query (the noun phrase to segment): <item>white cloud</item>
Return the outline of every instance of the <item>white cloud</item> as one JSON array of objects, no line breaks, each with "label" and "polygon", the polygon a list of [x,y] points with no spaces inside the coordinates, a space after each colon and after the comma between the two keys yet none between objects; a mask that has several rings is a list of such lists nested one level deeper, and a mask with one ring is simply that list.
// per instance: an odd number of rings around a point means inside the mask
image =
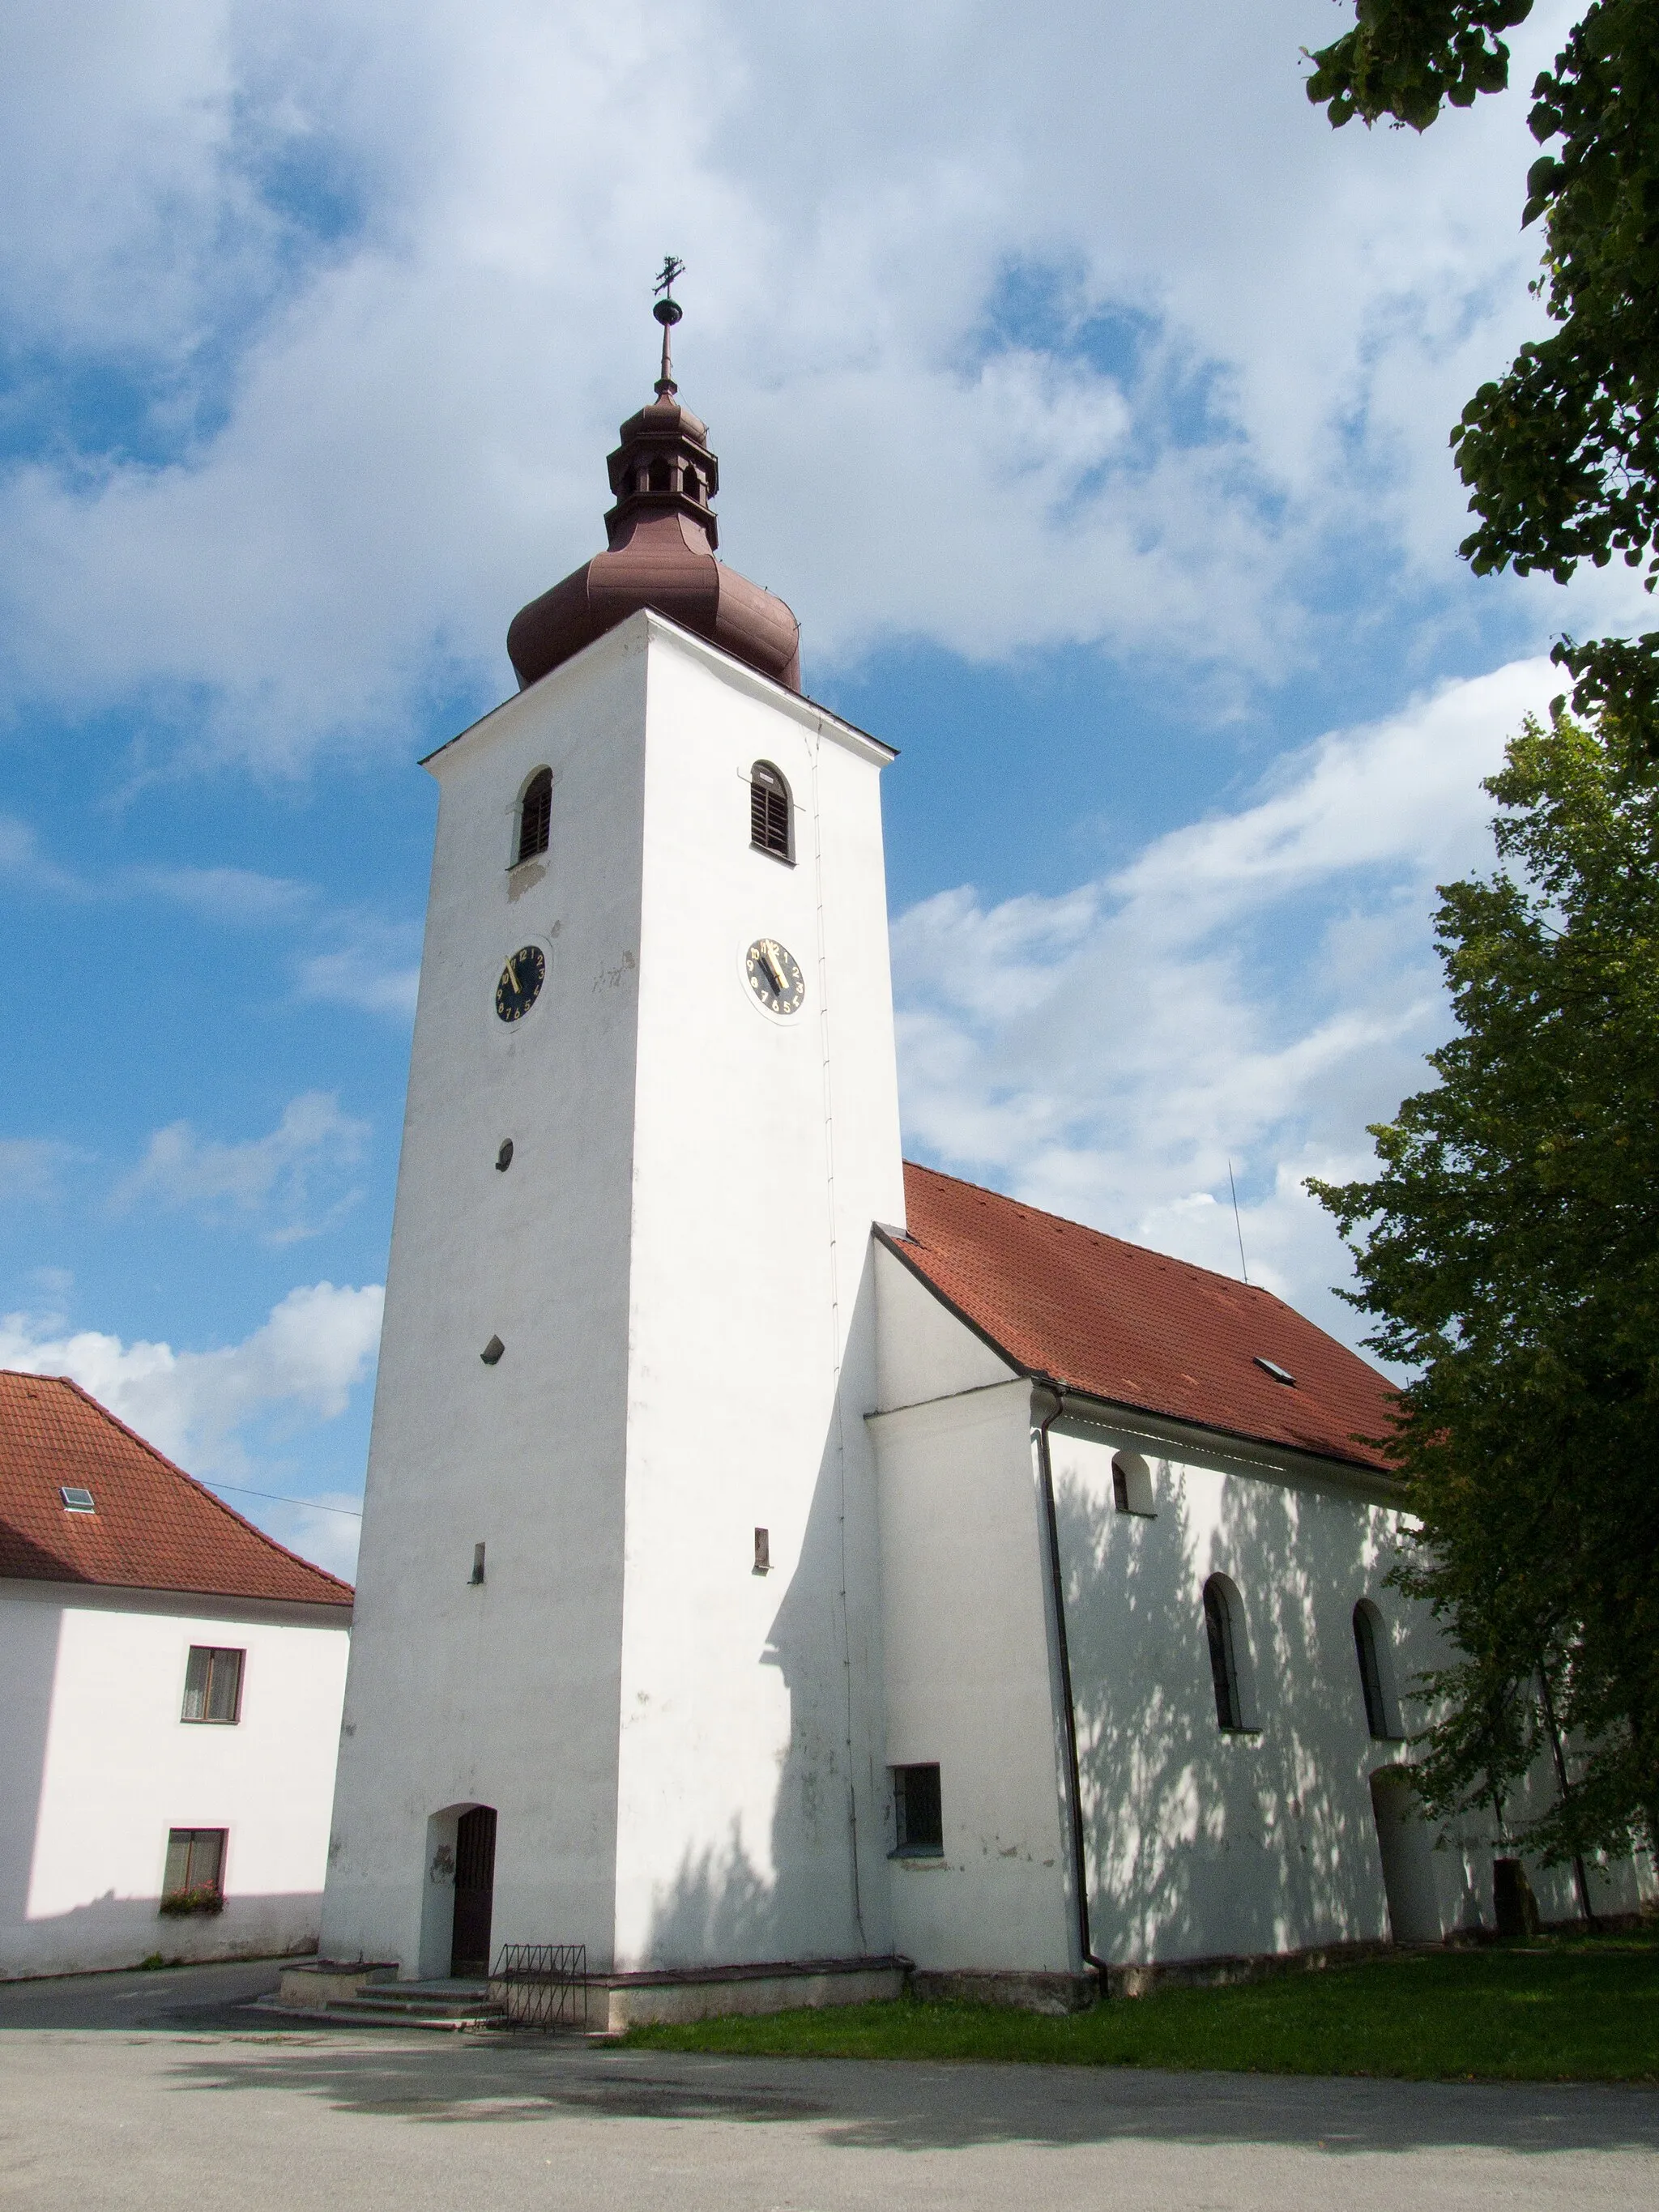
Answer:
[{"label": "white cloud", "polygon": [[111,1202],[118,1212],[146,1201],[172,1209],[188,1210],[208,1223],[262,1219],[267,1241],[283,1244],[318,1232],[356,1200],[355,1190],[336,1197],[318,1213],[321,1191],[338,1184],[341,1172],[362,1160],[370,1125],[342,1113],[335,1094],[307,1092],[290,1100],[277,1127],[262,1138],[231,1144],[201,1137],[188,1121],[180,1121],[154,1133],[142,1163],[117,1186]]},{"label": "white cloud", "polygon": [[986,909],[969,889],[946,892],[914,907],[895,923],[894,945],[907,1142],[914,1152],[1060,1212],[1231,1273],[1239,1261],[1227,1176],[1234,1163],[1250,1273],[1352,1340],[1362,1324],[1327,1291],[1347,1270],[1329,1222],[1300,1188],[1304,1176],[1362,1173],[1370,1157],[1364,1130],[1428,1079],[1421,1058],[1450,1027],[1429,929],[1436,884],[1490,863],[1490,800],[1479,787],[1526,711],[1542,711],[1559,678],[1535,660],[1439,690],[1383,723],[1330,735],[1281,764],[1272,789],[1249,805],[1160,837],[1111,874],[1057,898],[1023,897]]},{"label": "white cloud", "polygon": [[50,1139],[27,1138],[23,1139],[0,1139],[0,1199],[41,1199],[54,1194],[59,1170],[72,1159],[85,1157],[67,1143]]},{"label": "white cloud", "polygon": [[314,887],[289,878],[275,878],[237,867],[166,866],[126,871],[113,886],[118,890],[149,894],[185,908],[207,921],[258,927],[287,922],[313,905],[318,897]]},{"label": "white cloud", "polygon": [[[1415,136],[1331,131],[1303,97],[1297,49],[1331,33],[1325,0],[1061,1],[1037,13],[990,0],[781,11],[752,0],[434,0],[342,12],[307,1],[170,0],[133,22],[106,0],[76,0],[33,20],[0,99],[15,134],[7,276],[21,342],[46,359],[120,365],[142,431],[52,429],[0,489],[0,598],[11,617],[13,687],[82,707],[132,694],[177,702],[188,744],[240,754],[267,774],[304,764],[325,734],[354,746],[386,740],[439,682],[480,698],[510,684],[501,641],[510,612],[596,545],[611,429],[650,381],[644,282],[669,232],[690,264],[682,378],[726,458],[725,538],[735,562],[794,599],[818,659],[906,632],[978,657],[1073,639],[1233,671],[1280,672],[1318,643],[1336,556],[1369,562],[1364,621],[1431,592],[1443,627],[1503,594],[1536,636],[1568,603],[1547,583],[1474,586],[1453,560],[1464,506],[1444,443],[1464,398],[1538,321],[1525,289],[1539,245],[1516,228],[1529,143],[1524,86],[1572,11],[1550,0],[1515,37],[1516,90]],[[1611,570],[1573,587],[1577,627],[1635,605],[1632,580]]]},{"label": "white cloud", "polygon": [[33,1373],[68,1375],[163,1452],[198,1475],[252,1481],[243,1430],[256,1420],[329,1421],[344,1413],[352,1390],[368,1376],[376,1356],[383,1300],[381,1286],[338,1287],[325,1282],[295,1289],[274,1308],[267,1320],[239,1344],[209,1352],[176,1351],[167,1342],[131,1341],[92,1329],[64,1334],[62,1318],[14,1314],[0,1321],[0,1365]]},{"label": "white cloud", "polygon": [[418,925],[398,926],[363,916],[347,918],[341,927],[347,941],[333,949],[308,955],[300,963],[296,981],[301,1000],[338,1004],[400,1019],[413,1018],[418,993],[420,931]]},{"label": "white cloud", "polygon": [[294,1551],[347,1581],[356,1581],[361,1528],[361,1500],[341,1490],[318,1493],[314,1502],[283,1502],[225,1493],[228,1502]]}]

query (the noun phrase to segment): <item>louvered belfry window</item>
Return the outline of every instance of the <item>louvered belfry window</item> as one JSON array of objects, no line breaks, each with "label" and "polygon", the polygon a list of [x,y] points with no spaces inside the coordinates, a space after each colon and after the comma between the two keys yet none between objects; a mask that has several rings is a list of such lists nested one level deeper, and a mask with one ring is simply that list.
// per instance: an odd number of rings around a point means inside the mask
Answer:
[{"label": "louvered belfry window", "polygon": [[552,787],[551,770],[544,768],[532,777],[526,790],[521,805],[520,837],[515,865],[546,853],[550,841]]},{"label": "louvered belfry window", "polygon": [[787,860],[791,859],[791,807],[787,786],[780,772],[769,763],[757,762],[751,770],[750,790],[751,846]]}]

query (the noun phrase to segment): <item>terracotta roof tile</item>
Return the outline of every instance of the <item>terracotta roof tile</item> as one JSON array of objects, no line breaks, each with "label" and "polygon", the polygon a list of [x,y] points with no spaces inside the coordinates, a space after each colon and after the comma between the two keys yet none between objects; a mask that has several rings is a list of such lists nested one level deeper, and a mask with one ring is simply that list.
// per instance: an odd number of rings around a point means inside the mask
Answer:
[{"label": "terracotta roof tile", "polygon": [[[349,1607],[352,1587],[278,1545],[161,1455],[70,1379],[0,1370],[0,1577]],[[92,1514],[66,1511],[60,1490],[65,1486],[89,1489],[96,1507]]]},{"label": "terracotta roof tile", "polygon": [[[1214,1431],[1381,1469],[1389,1464],[1367,1439],[1387,1435],[1394,1388],[1373,1367],[1268,1292],[1090,1229],[924,1167],[905,1164],[908,1237],[889,1243],[1020,1370],[1050,1377],[1080,1394]],[[1293,1387],[1276,1380],[1256,1362],[1266,1358],[1295,1377]]]}]

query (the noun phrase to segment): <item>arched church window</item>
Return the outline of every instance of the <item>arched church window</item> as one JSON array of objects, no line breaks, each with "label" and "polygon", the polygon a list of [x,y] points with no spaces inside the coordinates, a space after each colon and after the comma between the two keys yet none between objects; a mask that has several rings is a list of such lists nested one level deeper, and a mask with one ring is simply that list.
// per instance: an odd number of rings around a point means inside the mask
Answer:
[{"label": "arched church window", "polygon": [[1242,1604],[1235,1586],[1223,1575],[1214,1575],[1206,1581],[1203,1591],[1203,1611],[1218,1728],[1228,1733],[1243,1732],[1254,1727],[1248,1655]]},{"label": "arched church window", "polygon": [[672,489],[669,464],[665,459],[659,459],[652,464],[650,471],[650,490],[653,493],[666,493]]},{"label": "arched church window", "polygon": [[683,482],[685,495],[694,501],[699,501],[701,495],[700,482],[696,470],[688,468],[684,471]]},{"label": "arched church window", "polygon": [[1378,1608],[1370,1600],[1361,1600],[1355,1607],[1352,1617],[1353,1633],[1370,1735],[1380,1741],[1397,1741],[1402,1736],[1394,1692],[1387,1626]]},{"label": "arched church window", "polygon": [[1145,1458],[1138,1453],[1119,1452],[1113,1456],[1112,1469],[1114,1503],[1117,1512],[1150,1517],[1155,1514],[1151,1470]]},{"label": "arched church window", "polygon": [[552,790],[551,769],[544,768],[537,771],[526,787],[520,804],[520,832],[514,865],[546,853],[550,841]]},{"label": "arched church window", "polygon": [[750,777],[750,811],[751,846],[787,861],[792,860],[792,811],[788,786],[780,771],[769,762],[754,763]]}]

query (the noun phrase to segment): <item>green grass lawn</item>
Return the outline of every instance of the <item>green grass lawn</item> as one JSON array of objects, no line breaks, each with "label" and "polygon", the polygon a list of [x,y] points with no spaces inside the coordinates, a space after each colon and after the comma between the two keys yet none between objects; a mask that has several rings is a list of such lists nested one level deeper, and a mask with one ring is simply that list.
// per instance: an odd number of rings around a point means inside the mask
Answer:
[{"label": "green grass lawn", "polygon": [[624,2040],[631,2047],[744,2054],[922,2060],[976,2060],[1447,2079],[1659,2081],[1659,1934],[1599,1936],[1566,1936],[1400,1957],[1214,1990],[1171,1990],[1139,1999],[1109,2001],[1084,2014],[1054,2019],[972,2005],[893,2002],[634,2029]]}]

